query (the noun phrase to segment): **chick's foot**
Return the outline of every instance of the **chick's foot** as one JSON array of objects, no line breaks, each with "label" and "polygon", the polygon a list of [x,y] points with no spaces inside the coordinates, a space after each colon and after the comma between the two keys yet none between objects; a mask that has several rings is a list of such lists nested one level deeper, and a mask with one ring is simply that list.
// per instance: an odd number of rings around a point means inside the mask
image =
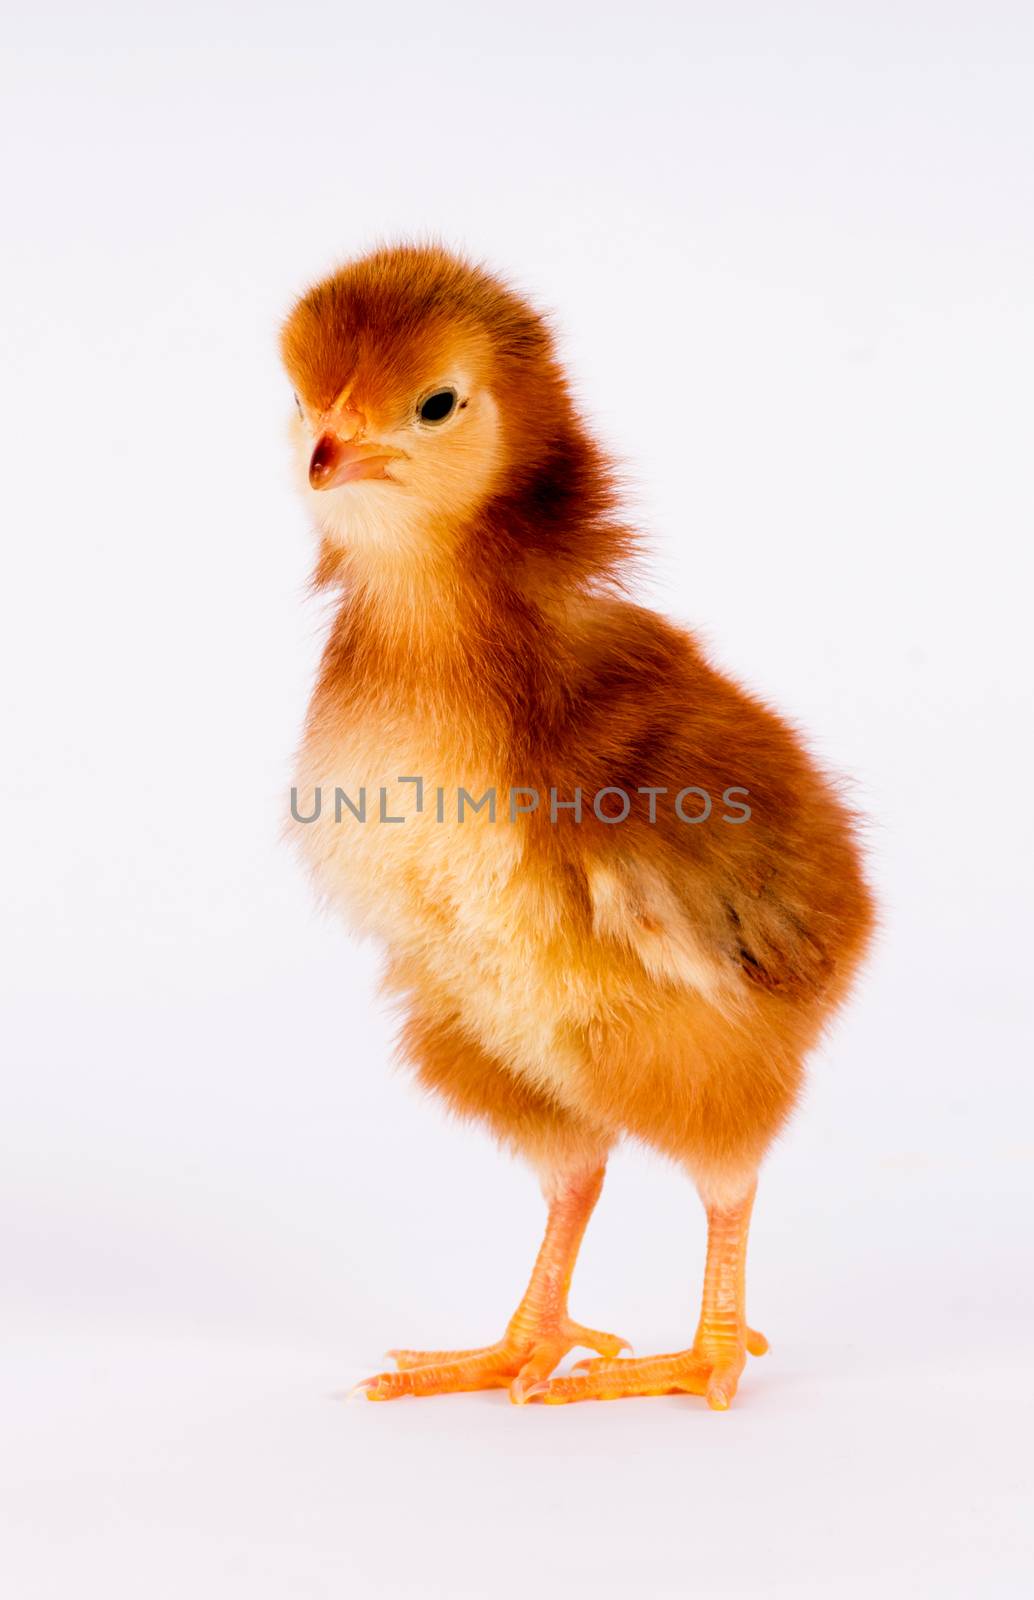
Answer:
[{"label": "chick's foot", "polygon": [[703,1396],[712,1410],[727,1410],[736,1393],[747,1355],[764,1355],[769,1344],[762,1334],[747,1328],[741,1341],[731,1347],[727,1343],[715,1348],[701,1343],[681,1352],[638,1359],[614,1359],[609,1357],[579,1362],[568,1376],[525,1386],[523,1398],[557,1405],[585,1399],[606,1400],[637,1396],[656,1396],[682,1393]]},{"label": "chick's foot", "polygon": [[585,1327],[566,1317],[554,1320],[544,1320],[537,1325],[515,1328],[513,1322],[502,1340],[490,1346],[461,1350],[423,1351],[400,1349],[387,1352],[395,1359],[398,1371],[380,1373],[359,1383],[352,1393],[364,1392],[368,1400],[389,1400],[408,1395],[427,1395],[509,1387],[513,1403],[522,1403],[530,1386],[545,1380],[569,1351],[575,1347],[588,1348],[610,1357],[631,1346],[618,1336]]}]

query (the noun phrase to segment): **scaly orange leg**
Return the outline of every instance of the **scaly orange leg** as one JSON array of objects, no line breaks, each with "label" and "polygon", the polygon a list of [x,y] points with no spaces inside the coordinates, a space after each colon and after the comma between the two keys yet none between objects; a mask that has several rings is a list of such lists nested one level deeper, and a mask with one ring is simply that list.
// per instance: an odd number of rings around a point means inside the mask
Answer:
[{"label": "scaly orange leg", "polygon": [[550,1197],[546,1232],[524,1296],[500,1341],[484,1348],[439,1351],[391,1350],[399,1371],[378,1374],[355,1386],[371,1400],[386,1400],[398,1397],[508,1387],[516,1404],[526,1398],[528,1386],[547,1378],[568,1351],[578,1345],[613,1357],[628,1344],[619,1337],[582,1326],[567,1316],[567,1299],[576,1258],[590,1216],[603,1186],[604,1168],[592,1172],[558,1181]]},{"label": "scaly orange leg", "polygon": [[643,1359],[602,1359],[579,1363],[571,1375],[525,1387],[524,1400],[539,1397],[546,1403],[563,1403],[584,1399],[614,1399],[628,1396],[688,1393],[706,1396],[710,1408],[725,1411],[734,1398],[747,1353],[761,1355],[769,1348],[764,1336],[747,1327],[745,1316],[745,1271],[747,1238],[754,1195],[753,1188],[739,1203],[724,1207],[708,1205],[708,1242],[701,1315],[693,1346],[686,1351]]}]

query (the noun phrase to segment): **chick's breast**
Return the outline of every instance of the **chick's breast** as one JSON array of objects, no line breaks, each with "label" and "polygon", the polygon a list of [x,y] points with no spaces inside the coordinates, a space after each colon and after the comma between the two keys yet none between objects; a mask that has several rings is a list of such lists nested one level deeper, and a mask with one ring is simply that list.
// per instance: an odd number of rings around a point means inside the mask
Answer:
[{"label": "chick's breast", "polygon": [[[393,737],[381,727],[367,737],[357,728],[340,740],[312,734],[305,744],[297,773],[299,815],[312,815],[316,789],[322,797],[319,818],[294,830],[321,891],[358,930],[378,936],[389,953],[389,980],[411,991],[422,1007],[460,1012],[466,1030],[497,1060],[536,1085],[565,1099],[583,1054],[577,1042],[600,1010],[607,988],[605,965],[592,958],[592,939],[568,879],[537,857],[520,822],[509,819],[509,790],[491,770],[472,775],[470,765],[450,765],[440,741],[429,747],[416,731],[396,730]],[[494,814],[463,802],[463,821],[457,820],[461,789],[475,801],[494,791]],[[335,807],[336,790],[344,791],[358,809],[365,798],[365,821],[358,820],[343,800]],[[404,776],[422,778],[422,785],[398,782]]]}]

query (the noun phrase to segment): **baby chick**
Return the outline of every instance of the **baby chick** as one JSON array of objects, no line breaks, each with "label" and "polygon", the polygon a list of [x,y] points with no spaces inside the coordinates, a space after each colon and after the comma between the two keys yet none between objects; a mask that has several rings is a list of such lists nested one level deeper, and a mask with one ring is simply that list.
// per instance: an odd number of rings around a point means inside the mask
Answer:
[{"label": "baby chick", "polygon": [[[319,536],[318,583],[341,591],[298,757],[294,832],[322,893],[386,947],[386,983],[405,1016],[400,1047],[419,1080],[461,1115],[479,1120],[537,1170],[548,1205],[547,1231],[524,1296],[500,1340],[482,1348],[392,1352],[398,1367],[361,1385],[370,1400],[505,1386],[516,1403],[688,1392],[727,1409],[750,1353],[768,1348],[745,1318],[745,1254],[758,1165],[798,1099],[805,1059],[846,994],[869,939],[873,916],[849,813],[785,722],[711,666],[690,635],[624,597],[621,582],[635,539],[619,512],[612,470],[578,414],[543,318],[497,277],[436,247],[378,249],[318,284],[296,304],[282,332],[282,356],[297,399],[294,433],[303,495]],[[688,1349],[645,1359],[620,1358],[623,1340],[572,1321],[566,1303],[578,1247],[601,1188],[608,1151],[625,1134],[679,1162],[707,1208],[708,1242],[700,1321]],[[598,1352],[567,1377],[549,1376],[573,1346]]]}]

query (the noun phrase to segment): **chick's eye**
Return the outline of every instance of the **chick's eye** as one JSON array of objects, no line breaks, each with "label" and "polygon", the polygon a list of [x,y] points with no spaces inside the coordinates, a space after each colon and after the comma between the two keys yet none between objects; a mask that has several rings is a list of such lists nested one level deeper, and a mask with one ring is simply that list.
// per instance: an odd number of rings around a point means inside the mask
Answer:
[{"label": "chick's eye", "polygon": [[455,409],[457,401],[456,391],[450,388],[437,391],[426,397],[419,405],[418,413],[421,420],[428,423],[438,423],[444,421]]}]

